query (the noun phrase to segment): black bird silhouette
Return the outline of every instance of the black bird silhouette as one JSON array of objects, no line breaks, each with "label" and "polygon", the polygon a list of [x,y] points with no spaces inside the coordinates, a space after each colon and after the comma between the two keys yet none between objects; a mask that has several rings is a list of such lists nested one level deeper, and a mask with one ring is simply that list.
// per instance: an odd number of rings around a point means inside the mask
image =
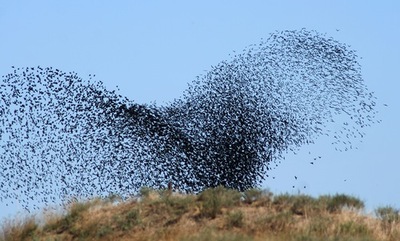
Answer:
[{"label": "black bird silhouette", "polygon": [[[272,33],[268,38],[257,45],[253,45],[212,67],[208,73],[197,77],[179,99],[165,105],[137,104],[113,91],[106,90],[102,83],[90,79],[85,81],[72,72],[67,73],[54,68],[13,68],[13,72],[2,77],[0,101],[0,201],[18,200],[29,208],[31,198],[47,203],[70,197],[106,196],[112,193],[127,197],[135,193],[143,186],[157,188],[166,187],[170,181],[179,190],[194,192],[220,185],[241,190],[257,186],[265,177],[272,164],[278,164],[287,151],[295,151],[303,145],[311,143],[320,135],[334,136],[336,148],[345,148],[352,142],[342,140],[363,137],[362,128],[375,122],[375,97],[368,90],[363,81],[356,54],[344,44],[316,32],[303,29],[298,31],[285,31]],[[326,128],[336,117],[339,127],[336,131]]]}]

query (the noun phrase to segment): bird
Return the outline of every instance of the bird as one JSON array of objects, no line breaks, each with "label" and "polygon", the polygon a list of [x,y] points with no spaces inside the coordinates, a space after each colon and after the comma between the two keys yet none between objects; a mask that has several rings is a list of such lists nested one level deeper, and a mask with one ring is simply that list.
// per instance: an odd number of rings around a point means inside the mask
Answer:
[{"label": "bird", "polygon": [[[174,188],[195,194],[210,187],[224,186],[242,191],[259,186],[272,168],[278,167],[287,152],[297,153],[300,147],[310,144],[322,135],[335,139],[334,147],[349,146],[351,142],[341,142],[358,132],[361,139],[364,133],[360,129],[375,123],[376,110],[375,97],[363,80],[354,51],[345,44],[312,30],[302,29],[273,32],[258,44],[249,45],[229,58],[211,66],[209,70],[191,81],[180,97],[162,106],[154,104],[140,104],[106,88],[93,74],[88,77],[83,77],[74,72],[43,66],[17,68],[13,67],[11,73],[3,76],[0,82],[0,170],[4,170],[0,178],[0,200],[17,200],[23,205],[29,205],[32,198],[46,202],[75,197],[107,196],[110,192],[128,198],[140,192],[142,187],[161,188],[168,186],[172,181]],[[335,123],[336,116],[340,116],[339,129],[350,126],[338,133],[327,128],[327,124]]]}]

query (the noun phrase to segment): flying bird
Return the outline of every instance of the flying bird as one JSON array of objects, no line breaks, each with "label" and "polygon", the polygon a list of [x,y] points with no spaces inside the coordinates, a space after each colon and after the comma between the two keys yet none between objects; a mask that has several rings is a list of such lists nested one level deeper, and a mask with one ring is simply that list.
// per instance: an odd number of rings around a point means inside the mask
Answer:
[{"label": "flying bird", "polygon": [[[373,124],[376,112],[374,95],[368,90],[362,78],[361,69],[355,52],[346,45],[317,32],[304,30],[274,32],[256,45],[251,45],[227,59],[211,67],[209,71],[193,80],[180,98],[162,106],[151,104],[138,104],[114,91],[107,90],[102,83],[93,79],[93,74],[86,81],[74,73],[48,67],[13,68],[9,74],[2,76],[0,84],[0,201],[18,200],[22,205],[31,206],[31,197],[37,201],[50,202],[76,197],[108,196],[111,192],[125,198],[136,193],[144,186],[155,188],[167,187],[170,181],[176,189],[188,192],[197,192],[207,188],[222,185],[229,188],[244,190],[259,185],[271,168],[278,165],[288,151],[295,153],[301,146],[312,143],[318,136],[327,135],[338,140],[335,145],[342,148],[350,143],[339,141],[345,139],[355,139],[363,136],[362,128]],[[339,129],[331,131],[326,128],[327,124],[335,121]]]}]

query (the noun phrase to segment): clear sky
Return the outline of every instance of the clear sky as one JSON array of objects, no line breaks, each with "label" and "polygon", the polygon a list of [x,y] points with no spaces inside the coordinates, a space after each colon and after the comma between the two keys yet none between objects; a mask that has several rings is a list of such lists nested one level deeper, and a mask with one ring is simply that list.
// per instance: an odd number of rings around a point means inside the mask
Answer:
[{"label": "clear sky", "polygon": [[[290,155],[275,169],[270,172],[262,187],[277,193],[285,192],[294,193],[300,192],[312,195],[343,193],[354,195],[365,201],[369,210],[382,205],[391,205],[400,208],[400,160],[399,156],[400,116],[399,72],[400,64],[400,2],[396,0],[388,1],[210,1],[105,1],[43,1],[10,1],[0,0],[0,76],[11,72],[11,66],[25,67],[30,66],[51,66],[67,72],[75,71],[84,79],[90,74],[96,74],[96,80],[102,80],[109,89],[120,88],[120,93],[139,103],[148,103],[154,101],[159,105],[180,97],[188,83],[217,63],[229,57],[235,50],[240,51],[248,45],[258,42],[276,30],[291,30],[305,28],[318,31],[350,45],[361,57],[362,74],[369,88],[378,98],[379,117],[383,122],[365,130],[366,135],[356,150],[337,153],[327,140],[317,140],[315,145],[303,147],[297,155]],[[17,205],[6,206],[0,202],[0,218],[14,214],[21,208]],[[311,166],[315,154],[323,156]],[[308,154],[311,149],[313,155]]]}]

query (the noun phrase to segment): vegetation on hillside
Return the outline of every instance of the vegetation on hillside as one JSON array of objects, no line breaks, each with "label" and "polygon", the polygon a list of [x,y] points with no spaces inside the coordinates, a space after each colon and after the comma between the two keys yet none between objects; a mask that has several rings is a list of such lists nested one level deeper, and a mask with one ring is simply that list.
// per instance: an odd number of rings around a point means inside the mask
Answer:
[{"label": "vegetation on hillside", "polygon": [[242,192],[220,187],[208,189],[196,195],[182,195],[166,190],[155,190],[143,188],[140,196],[125,200],[114,197],[72,203],[64,214],[58,214],[46,215],[45,220],[38,220],[33,217],[26,218],[21,221],[3,221],[0,241],[29,240],[60,241],[83,240],[160,240],[201,241],[205,240],[234,241],[244,240],[295,241],[340,241],[373,241],[378,240],[389,241],[400,240],[400,212],[392,207],[381,207],[376,210],[376,216],[367,215],[363,214],[364,203],[357,198],[341,194],[321,196],[317,198],[301,194],[297,195],[282,194],[274,196],[271,192],[252,189]]}]

